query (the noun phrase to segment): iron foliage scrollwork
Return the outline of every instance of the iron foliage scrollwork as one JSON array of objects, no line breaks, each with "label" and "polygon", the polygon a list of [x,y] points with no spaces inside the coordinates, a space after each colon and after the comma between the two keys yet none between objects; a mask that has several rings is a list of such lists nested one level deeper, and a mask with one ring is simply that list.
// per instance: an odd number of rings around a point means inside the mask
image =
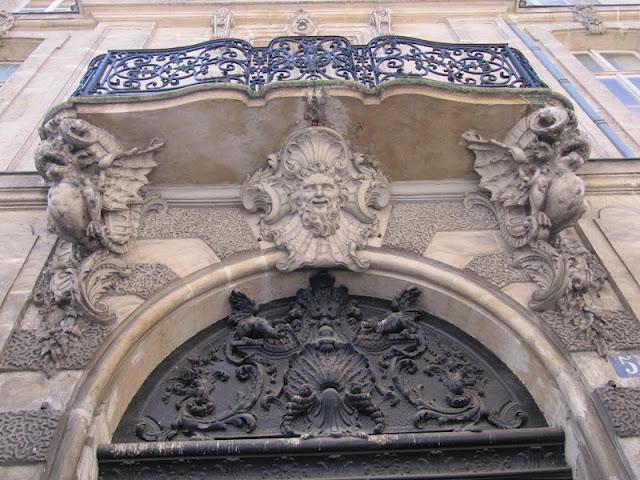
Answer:
[{"label": "iron foliage scrollwork", "polygon": [[[491,87],[541,87],[545,86],[520,52],[504,44],[471,45],[438,43],[412,38],[387,35],[375,38],[365,45],[352,45],[346,38],[338,36],[288,36],[274,38],[267,47],[259,48],[239,39],[217,39],[191,46],[158,50],[112,51],[93,60],[74,95],[79,96],[141,94],[173,90],[194,85],[212,83],[229,83],[243,85],[253,90],[258,90],[268,83],[295,80],[349,80],[358,82],[369,88],[373,88],[388,80],[400,78],[423,78],[468,86]],[[304,25],[311,26],[307,18]]]},{"label": "iron foliage scrollwork", "polygon": [[322,271],[310,277],[310,287],[299,289],[294,300],[283,300],[260,306],[241,291],[233,291],[230,297],[231,313],[221,327],[212,328],[178,356],[158,368],[139,392],[116,432],[115,441],[157,441],[189,439],[295,436],[305,439],[316,438],[364,437],[381,433],[506,429],[544,425],[543,418],[524,389],[512,375],[495,369],[495,360],[488,360],[474,351],[469,339],[461,342],[444,324],[418,309],[420,290],[409,288],[399,293],[391,302],[350,296],[346,287],[335,286],[335,278]]}]

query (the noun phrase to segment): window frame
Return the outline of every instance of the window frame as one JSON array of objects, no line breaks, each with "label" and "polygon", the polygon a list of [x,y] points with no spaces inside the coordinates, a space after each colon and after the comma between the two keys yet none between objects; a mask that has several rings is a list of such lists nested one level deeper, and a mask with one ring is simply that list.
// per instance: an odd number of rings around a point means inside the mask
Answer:
[{"label": "window frame", "polygon": [[[600,81],[602,85],[624,105],[629,110],[640,120],[640,85],[634,85],[629,78],[638,78],[640,81],[640,52],[635,50],[609,49],[588,49],[586,50],[577,50],[571,52],[575,59],[596,78]],[[623,54],[632,54],[638,61],[638,70],[619,70],[611,62],[606,59],[604,55],[616,53]],[[618,81],[632,97],[636,98],[637,104],[627,104],[604,84],[603,79],[613,79]],[[586,55],[590,56],[602,69],[602,71],[593,71],[578,58],[578,55]]]}]

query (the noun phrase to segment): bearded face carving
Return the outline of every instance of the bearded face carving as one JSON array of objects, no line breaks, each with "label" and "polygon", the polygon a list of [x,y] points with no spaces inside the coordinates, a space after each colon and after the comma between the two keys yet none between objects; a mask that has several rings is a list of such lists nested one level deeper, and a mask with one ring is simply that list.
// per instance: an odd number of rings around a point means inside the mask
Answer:
[{"label": "bearded face carving", "polygon": [[358,271],[368,268],[368,263],[357,254],[370,237],[378,233],[377,211],[388,205],[390,197],[388,180],[373,163],[367,161],[362,154],[352,154],[345,140],[336,131],[323,127],[311,127],[291,133],[279,153],[269,156],[269,166],[249,176],[243,185],[242,198],[245,208],[260,215],[260,234],[288,252],[288,258],[277,265],[280,270],[291,271],[304,266],[343,266]]},{"label": "bearded face carving", "polygon": [[335,234],[339,227],[340,211],[346,204],[347,196],[345,191],[337,184],[336,179],[323,174],[313,174],[303,180],[301,187],[292,196],[292,202],[301,219],[303,226],[311,231],[314,237],[321,237],[325,238]]}]

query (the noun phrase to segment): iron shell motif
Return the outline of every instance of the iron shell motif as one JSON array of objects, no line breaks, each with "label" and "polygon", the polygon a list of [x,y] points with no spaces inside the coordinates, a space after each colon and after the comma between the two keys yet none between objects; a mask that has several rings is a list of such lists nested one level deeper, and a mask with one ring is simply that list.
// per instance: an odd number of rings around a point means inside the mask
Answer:
[{"label": "iron shell motif", "polygon": [[309,287],[298,290],[295,298],[276,301],[260,306],[239,290],[230,295],[232,311],[226,322],[220,322],[204,332],[183,351],[162,363],[138,393],[114,436],[114,441],[159,441],[193,439],[269,437],[364,437],[382,433],[506,429],[546,425],[542,415],[525,389],[511,373],[472,339],[459,337],[462,333],[417,308],[421,292],[415,287],[405,289],[389,301],[350,296],[346,287],[335,285],[335,278],[324,270],[311,276]]}]

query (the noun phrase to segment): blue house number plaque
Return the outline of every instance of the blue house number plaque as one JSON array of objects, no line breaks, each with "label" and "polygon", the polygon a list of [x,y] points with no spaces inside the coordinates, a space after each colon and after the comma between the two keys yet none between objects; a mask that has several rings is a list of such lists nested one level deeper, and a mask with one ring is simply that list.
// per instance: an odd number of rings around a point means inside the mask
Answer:
[{"label": "blue house number plaque", "polygon": [[609,360],[619,377],[624,378],[640,377],[640,360],[637,356],[626,354],[620,354],[618,355],[609,355]]}]

